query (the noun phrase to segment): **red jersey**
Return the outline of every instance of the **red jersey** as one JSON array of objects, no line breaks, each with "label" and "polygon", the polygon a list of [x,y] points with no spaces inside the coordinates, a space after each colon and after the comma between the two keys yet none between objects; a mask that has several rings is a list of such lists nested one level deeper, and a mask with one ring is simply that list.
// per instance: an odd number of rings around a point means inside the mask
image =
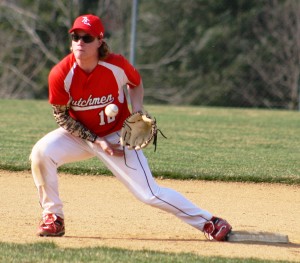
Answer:
[{"label": "red jersey", "polygon": [[[70,104],[70,116],[81,123],[92,132],[102,137],[116,131],[120,130],[124,121],[130,113],[123,87],[128,84],[131,89],[139,85],[141,81],[138,71],[121,55],[111,54],[103,61],[99,61],[95,69],[90,73],[84,72],[78,65],[72,53],[68,55],[51,70],[49,76],[49,103],[56,105],[65,105]],[[113,103],[119,107],[119,113],[114,117],[109,117],[105,115],[104,110],[107,105]]]}]

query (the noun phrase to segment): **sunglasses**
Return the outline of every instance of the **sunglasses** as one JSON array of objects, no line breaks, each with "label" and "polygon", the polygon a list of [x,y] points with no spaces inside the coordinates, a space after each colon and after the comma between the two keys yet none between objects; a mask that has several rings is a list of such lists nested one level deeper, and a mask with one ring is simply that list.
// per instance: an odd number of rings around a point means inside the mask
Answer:
[{"label": "sunglasses", "polygon": [[74,42],[78,42],[81,38],[83,42],[86,43],[90,43],[94,41],[95,39],[96,38],[90,35],[88,35],[80,36],[76,34],[72,34],[71,37]]}]

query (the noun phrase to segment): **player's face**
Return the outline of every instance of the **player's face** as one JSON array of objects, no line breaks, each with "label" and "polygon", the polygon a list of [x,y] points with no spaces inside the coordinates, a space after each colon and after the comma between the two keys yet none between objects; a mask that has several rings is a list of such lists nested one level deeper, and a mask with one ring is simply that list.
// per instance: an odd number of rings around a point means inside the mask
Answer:
[{"label": "player's face", "polygon": [[101,46],[102,40],[96,37],[91,36],[86,33],[85,31],[81,30],[76,30],[71,34],[72,40],[72,49],[76,59],[82,60],[97,59],[98,59],[98,48]]}]

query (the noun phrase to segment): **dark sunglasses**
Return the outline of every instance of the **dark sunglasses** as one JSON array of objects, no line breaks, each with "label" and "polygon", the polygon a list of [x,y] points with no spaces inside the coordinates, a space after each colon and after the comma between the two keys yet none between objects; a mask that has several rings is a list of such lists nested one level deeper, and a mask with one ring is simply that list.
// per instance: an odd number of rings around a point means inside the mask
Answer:
[{"label": "dark sunglasses", "polygon": [[76,34],[72,34],[71,37],[73,41],[77,42],[81,39],[82,39],[84,43],[90,43],[94,41],[95,39],[96,38],[90,35],[88,35],[80,36]]}]

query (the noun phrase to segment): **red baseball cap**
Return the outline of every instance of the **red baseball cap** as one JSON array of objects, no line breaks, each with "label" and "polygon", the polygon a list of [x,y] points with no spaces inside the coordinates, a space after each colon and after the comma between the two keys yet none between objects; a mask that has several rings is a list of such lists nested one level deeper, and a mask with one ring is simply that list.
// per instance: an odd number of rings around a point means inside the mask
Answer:
[{"label": "red baseball cap", "polygon": [[74,22],[73,26],[69,31],[69,33],[71,33],[76,30],[83,30],[90,35],[96,37],[101,37],[101,39],[104,35],[104,28],[102,23],[99,17],[96,16],[91,14],[86,14],[88,15],[82,15],[76,18]]}]

